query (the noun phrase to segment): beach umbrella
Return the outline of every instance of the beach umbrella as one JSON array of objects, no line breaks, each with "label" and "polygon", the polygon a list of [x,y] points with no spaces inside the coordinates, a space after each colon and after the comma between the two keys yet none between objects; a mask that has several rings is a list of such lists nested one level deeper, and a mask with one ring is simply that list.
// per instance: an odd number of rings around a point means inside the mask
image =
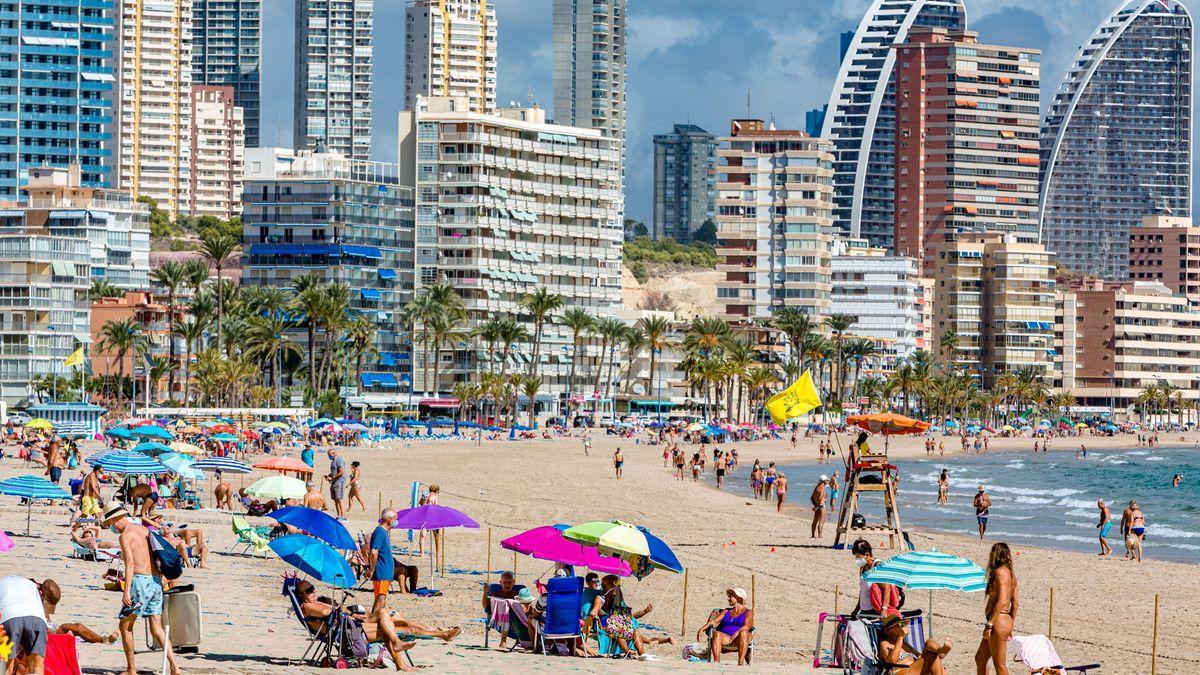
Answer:
[{"label": "beach umbrella", "polygon": [[125,450],[120,450],[102,454],[92,463],[95,467],[103,469],[108,472],[118,474],[136,474],[159,475],[168,471],[162,464],[142,453]]},{"label": "beach umbrella", "polygon": [[367,431],[368,427],[367,426],[357,422],[349,422],[351,423],[344,424],[343,428],[350,430],[357,431]]},{"label": "beach umbrella", "polygon": [[96,453],[84,459],[84,462],[94,467],[99,460],[106,455],[111,454],[119,450],[104,450]]},{"label": "beach umbrella", "polygon": [[25,424],[26,429],[43,430],[48,431],[54,429],[54,424],[48,420],[43,418],[34,418]]},{"label": "beach umbrella", "polygon": [[155,439],[169,441],[174,439],[174,435],[169,431],[156,425],[148,424],[132,429],[131,432],[135,437]]},{"label": "beach umbrella", "polygon": [[177,429],[177,433],[186,435],[197,434],[203,431],[200,427],[189,425]]},{"label": "beach umbrella", "polygon": [[1088,427],[1089,426],[1085,423],[1080,422],[1075,424],[1075,428],[1079,429],[1083,429]]},{"label": "beach umbrella", "polygon": [[932,550],[911,552],[894,556],[873,568],[863,579],[868,583],[884,583],[902,587],[911,590],[930,590],[930,605],[929,614],[931,635],[933,612],[933,590],[950,590],[964,592],[978,592],[986,589],[986,573],[980,566],[969,560],[960,557]]},{"label": "beach umbrella", "polygon": [[0,553],[9,552],[15,548],[15,543],[7,534],[0,530]]},{"label": "beach umbrella", "polygon": [[617,520],[591,522],[569,528],[562,533],[566,539],[580,542],[596,548],[604,554],[617,556],[630,563],[634,575],[639,579],[643,578],[654,569],[661,569],[679,574],[683,569],[677,557],[663,541],[652,534],[645,528]]},{"label": "beach umbrella", "polygon": [[172,452],[161,455],[157,460],[172,472],[188,480],[204,480],[204,475],[201,470],[194,468],[194,462],[191,458]]},{"label": "beach umbrella", "polygon": [[139,452],[153,457],[172,452],[171,448],[159,442],[153,441],[146,441],[136,445],[133,449],[134,452]]},{"label": "beach umbrella", "polygon": [[290,506],[273,511],[266,516],[285,524],[290,525],[328,544],[336,549],[347,550],[356,550],[358,546],[345,526],[327,513],[310,508],[299,506]]},{"label": "beach umbrella", "polygon": [[281,422],[276,421],[274,422],[270,422],[265,425],[265,428],[273,428],[278,429],[282,431],[288,431],[292,428],[288,424]]},{"label": "beach umbrella", "polygon": [[104,432],[104,435],[109,437],[116,438],[123,440],[132,440],[134,437],[131,430],[125,427],[117,426],[109,429]]},{"label": "beach umbrella", "polygon": [[30,536],[32,504],[35,500],[48,499],[60,500],[65,499],[70,499],[71,495],[57,485],[39,476],[31,475],[24,475],[0,481],[0,494],[22,498],[27,500],[27,523],[26,536]]},{"label": "beach umbrella", "polygon": [[[478,523],[465,514],[453,508],[435,504],[427,504],[397,512],[397,518],[394,528],[412,530],[436,530],[460,527],[474,529],[480,528]],[[431,579],[433,575],[434,562],[433,557],[433,546],[430,550]],[[444,549],[445,542],[444,537],[442,541]]]},{"label": "beach umbrella", "polygon": [[1004,431],[1009,432],[1016,431],[1016,429],[1012,426],[1007,424],[1000,428]]},{"label": "beach umbrella", "polygon": [[947,428],[957,428],[960,426],[958,422],[952,419],[945,421],[944,426]]},{"label": "beach umbrella", "polygon": [[246,430],[242,432],[242,436],[249,440],[256,441],[260,439],[260,434],[253,430]]},{"label": "beach umbrella", "polygon": [[193,444],[179,441],[175,441],[169,445],[170,449],[175,452],[186,455],[202,455],[203,451],[201,448]]},{"label": "beach umbrella", "polygon": [[219,433],[210,437],[212,440],[225,443],[230,442],[235,442],[239,439],[235,435],[227,433]]},{"label": "beach umbrella", "polygon": [[916,434],[923,433],[931,427],[928,423],[895,413],[887,412],[883,413],[850,416],[846,418],[846,425],[855,426],[874,434],[882,434],[885,439],[885,454],[887,454],[889,436],[894,435]]},{"label": "beach umbrella", "polygon": [[355,584],[356,578],[346,558],[339,552],[322,540],[302,534],[289,534],[270,541],[268,545],[283,561],[316,579],[339,588],[350,588]]},{"label": "beach umbrella", "polygon": [[314,473],[314,469],[304,462],[296,458],[279,456],[274,456],[254,464],[253,467],[259,469],[278,471],[285,474],[291,472],[310,475]]},{"label": "beach umbrella", "polygon": [[323,417],[313,421],[308,425],[313,428],[314,428],[331,424],[336,424],[336,421],[330,418]]},{"label": "beach umbrella", "polygon": [[205,457],[195,462],[192,466],[197,469],[205,471],[232,473],[241,474],[252,473],[252,468],[248,465],[240,461],[227,457]]},{"label": "beach umbrella", "polygon": [[155,424],[154,420],[137,418],[128,418],[121,423],[121,424],[130,428],[134,428],[142,426]]},{"label": "beach umbrella", "polygon": [[216,424],[207,428],[207,433],[212,434],[220,434],[222,433],[235,434],[239,431],[233,426],[229,424]]},{"label": "beach umbrella", "polygon": [[627,577],[632,573],[629,564],[619,558],[601,554],[597,549],[565,538],[562,533],[570,527],[568,525],[559,524],[534,528],[500,541],[500,547],[535,558],[575,566],[582,566],[600,573],[609,573]]},{"label": "beach umbrella", "polygon": [[246,489],[246,494],[253,497],[276,500],[297,499],[302,499],[308,491],[304,482],[294,478],[283,476],[273,476],[258,480]]}]

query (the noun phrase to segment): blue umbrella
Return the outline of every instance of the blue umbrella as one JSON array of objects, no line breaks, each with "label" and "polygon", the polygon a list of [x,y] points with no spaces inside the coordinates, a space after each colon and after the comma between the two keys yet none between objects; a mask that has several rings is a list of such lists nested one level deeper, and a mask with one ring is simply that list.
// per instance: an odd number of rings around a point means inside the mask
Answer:
[{"label": "blue umbrella", "polygon": [[289,506],[270,512],[267,516],[285,524],[290,525],[328,544],[336,549],[349,550],[356,550],[357,546],[352,536],[343,524],[324,512],[310,508],[299,506]]},{"label": "blue umbrella", "polygon": [[158,461],[175,474],[190,480],[203,480],[204,477],[201,471],[193,467],[194,462],[189,458],[174,452],[169,452],[158,457]]},{"label": "blue umbrella", "polygon": [[327,583],[339,588],[351,588],[357,579],[349,564],[342,554],[323,541],[303,534],[289,534],[270,541],[269,546],[283,561],[320,581]]},{"label": "blue umbrella", "polygon": [[239,439],[237,437],[231,434],[225,433],[219,433],[212,436],[211,435],[211,439],[220,442],[235,442]]},{"label": "blue umbrella", "polygon": [[241,474],[250,473],[254,470],[249,465],[234,459],[227,457],[219,457],[214,456],[201,459],[192,464],[193,468],[205,471],[224,472]]},{"label": "blue umbrella", "polygon": [[142,453],[129,451],[115,451],[110,453],[106,453],[96,459],[94,466],[115,474],[145,474],[156,475],[167,473],[168,469],[158,462]]},{"label": "blue umbrella", "polygon": [[156,456],[173,452],[170,447],[155,441],[148,441],[137,444],[132,451],[145,454],[151,456]]},{"label": "blue umbrella", "polygon": [[130,431],[135,436],[141,438],[148,438],[164,440],[173,440],[174,436],[171,432],[161,427],[147,424],[136,428]]},{"label": "blue umbrella", "polygon": [[[885,583],[916,590],[928,589],[930,593],[930,611],[928,616],[932,619],[933,590],[952,590],[964,592],[978,592],[986,589],[986,571],[970,560],[932,550],[910,552],[894,556],[873,568],[863,579],[869,583]],[[932,620],[929,627],[932,634]]]},{"label": "blue umbrella", "polygon": [[119,451],[110,449],[98,452],[84,459],[86,463],[94,467],[102,457]]},{"label": "blue umbrella", "polygon": [[131,430],[125,427],[118,426],[109,429],[104,432],[105,436],[116,438],[123,440],[132,440],[134,436]]},{"label": "blue umbrella", "polygon": [[33,475],[24,475],[0,481],[0,494],[19,497],[27,499],[27,523],[26,536],[30,536],[32,503],[36,500],[43,499],[70,499],[71,495],[57,485],[41,477]]}]

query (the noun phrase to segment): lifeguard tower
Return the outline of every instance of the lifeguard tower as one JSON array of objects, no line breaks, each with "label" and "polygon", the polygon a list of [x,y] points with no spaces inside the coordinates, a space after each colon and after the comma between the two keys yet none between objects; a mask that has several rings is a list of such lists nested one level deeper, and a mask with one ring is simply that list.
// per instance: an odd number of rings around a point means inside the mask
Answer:
[{"label": "lifeguard tower", "polygon": [[[903,547],[904,540],[895,488],[897,468],[888,461],[887,440],[890,435],[913,434],[922,432],[930,427],[927,423],[894,413],[848,416],[846,425],[884,436],[884,449],[882,454],[871,451],[867,445],[851,448],[846,477],[846,492],[841,504],[835,537],[834,548],[839,550],[860,537],[874,542],[876,536],[886,536],[887,548],[898,549]],[[879,493],[883,508],[882,520],[870,521],[860,511],[860,496],[864,493]]]}]

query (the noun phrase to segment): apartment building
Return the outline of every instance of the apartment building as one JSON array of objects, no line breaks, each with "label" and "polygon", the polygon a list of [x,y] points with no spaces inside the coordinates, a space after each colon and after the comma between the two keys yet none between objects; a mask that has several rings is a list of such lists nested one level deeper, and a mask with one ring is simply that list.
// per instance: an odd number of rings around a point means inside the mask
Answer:
[{"label": "apartment building", "polygon": [[120,0],[119,46],[117,75],[119,96],[116,123],[119,134],[116,151],[117,186],[138,196],[149,196],[173,218],[187,211],[190,205],[190,129],[192,70],[192,0]]},{"label": "apartment building", "polygon": [[915,258],[887,255],[886,250],[869,246],[866,240],[835,240],[831,266],[831,314],[850,314],[858,319],[849,332],[854,337],[872,340],[881,354],[871,365],[879,370],[889,371],[902,360],[909,358],[919,349],[927,349],[926,290]]},{"label": "apartment building", "polygon": [[243,109],[235,105],[235,91],[233,87],[193,86],[191,96],[190,156],[192,163],[189,172],[191,183],[189,191],[190,199],[188,212],[193,216],[212,216],[227,219],[240,214],[245,155],[245,126]]},{"label": "apartment building", "polygon": [[417,110],[419,97],[449,97],[467,99],[469,112],[490,113],[496,109],[497,46],[497,25],[494,2],[487,0],[410,0],[405,17],[405,110]]},{"label": "apartment building", "polygon": [[[501,109],[494,114],[472,113],[467,99],[424,98],[417,112],[400,112],[400,148],[403,181],[416,185],[415,284],[419,287],[439,282],[452,284],[464,300],[468,313],[467,330],[496,315],[514,315],[533,334],[531,319],[517,304],[524,295],[542,287],[563,297],[564,309],[580,307],[598,316],[612,316],[621,305],[622,196],[617,142],[596,130],[549,124],[541,107]],[[539,367],[545,382],[543,392],[557,396],[566,392],[574,337],[561,323],[546,324]],[[442,353],[442,389],[484,371],[490,360],[485,344],[469,343]],[[525,369],[531,358],[530,345],[518,345],[512,354]],[[431,392],[434,384],[418,381],[418,389]],[[586,347],[586,358],[597,358],[595,347]]]},{"label": "apartment building", "polygon": [[1200,299],[1200,226],[1194,226],[1190,217],[1156,216],[1145,216],[1141,225],[1130,228],[1127,254],[1129,279],[1133,281],[1158,281],[1175,292],[1196,299]]},{"label": "apartment building", "polygon": [[[1056,353],[1054,345],[1055,269],[1054,255],[1039,244],[1022,242],[1012,233],[964,233],[952,241],[938,242],[933,260],[935,291],[934,311],[935,323],[933,344],[940,361],[951,363],[954,368],[981,378],[985,386],[990,386],[1000,374],[1028,367],[1038,368],[1050,376]],[[952,345],[944,345],[948,334],[957,336]]]},{"label": "apartment building", "polygon": [[313,150],[335,153],[351,160],[370,160],[371,150],[373,43],[374,2],[370,0],[296,0],[295,21],[295,86],[293,106],[293,147],[298,150]]},{"label": "apartment building", "polygon": [[259,147],[261,143],[262,0],[193,0],[193,83],[198,85],[232,87],[235,106],[244,110],[245,142],[247,147]]},{"label": "apartment building", "polygon": [[828,140],[811,137],[799,130],[780,130],[759,120],[733,120],[730,135],[722,139],[717,154],[717,253],[720,258],[717,269],[725,275],[718,283],[717,294],[723,320],[747,322],[770,318],[781,307],[794,307],[818,320],[831,312],[830,285],[832,246],[832,146]]},{"label": "apartment building", "polygon": [[1038,242],[1040,51],[980,44],[973,32],[935,28],[910,29],[907,41],[895,46],[896,135],[894,252],[918,258],[928,274],[929,260],[937,243],[963,232],[1011,232],[1021,241]]},{"label": "apartment building", "polygon": [[715,216],[716,150],[718,137],[693,124],[675,124],[672,133],[654,135],[654,216],[651,231],[654,239],[672,238],[680,242],[688,242],[696,229]]},{"label": "apartment building", "polygon": [[[105,349],[102,342],[104,325],[111,321],[132,320],[136,322],[149,347],[147,355],[164,357],[169,355],[169,342],[172,338],[167,304],[156,300],[154,294],[146,291],[126,291],[123,296],[100,298],[90,302],[89,330],[92,347],[90,355],[91,376],[102,377],[131,376],[137,369],[141,370],[140,356],[130,351],[122,355],[113,350]],[[176,377],[176,391],[183,391],[182,371]],[[161,389],[166,389],[167,381],[159,382]],[[180,359],[184,353],[181,348],[177,353]],[[139,392],[143,389],[139,381]]]},{"label": "apartment building", "polygon": [[554,122],[563,125],[599,129],[607,137],[615,139],[620,143],[623,165],[625,133],[626,56],[626,0],[554,0],[552,11],[553,83]]}]

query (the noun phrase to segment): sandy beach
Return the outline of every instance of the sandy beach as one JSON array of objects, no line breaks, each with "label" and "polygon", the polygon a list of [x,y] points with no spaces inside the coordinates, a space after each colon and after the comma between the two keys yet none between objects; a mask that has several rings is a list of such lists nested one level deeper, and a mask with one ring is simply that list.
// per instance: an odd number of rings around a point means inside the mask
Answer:
[{"label": "sandy beach", "polygon": [[[832,524],[821,541],[808,538],[808,511],[791,502],[780,515],[767,505],[713,489],[711,475],[699,482],[673,480],[658,447],[596,434],[589,457],[577,437],[549,440],[400,442],[344,450],[346,459],[362,461],[367,512],[355,509],[348,524],[352,533],[373,528],[378,503],[407,506],[410,482],[441,484],[441,503],[465,511],[483,526],[478,530],[454,530],[447,533],[447,576],[428,580],[428,558],[421,560],[422,584],[442,589],[443,597],[421,599],[393,593],[389,606],[428,624],[464,626],[464,633],[450,645],[426,639],[411,652],[417,663],[442,672],[630,672],[704,668],[681,660],[679,646],[650,648],[659,660],[653,663],[540,657],[481,648],[484,630],[479,599],[491,531],[491,570],[512,569],[513,553],[500,549],[499,540],[533,526],[617,518],[645,526],[670,544],[688,570],[687,612],[683,614],[684,576],[657,571],[644,580],[623,582],[631,606],[655,605],[645,622],[689,643],[712,608],[723,607],[725,587],[753,588],[756,619],[754,671],[809,672],[819,612],[849,609],[857,599],[857,572],[849,552],[831,550]],[[1104,674],[1150,672],[1154,597],[1159,593],[1158,673],[1200,673],[1200,650],[1193,638],[1200,621],[1200,566],[1150,560],[1140,563],[1019,545],[1015,548],[1020,597],[1016,634],[1048,633],[1050,592],[1054,589],[1053,641],[1067,665],[1102,662]],[[195,584],[203,600],[205,638],[198,654],[179,657],[184,672],[227,673],[319,672],[288,664],[304,650],[304,634],[280,592],[280,575],[289,568],[277,559],[225,555],[233,541],[227,512],[167,512],[167,519],[203,528],[212,549],[208,570],[187,570],[182,581]],[[115,629],[120,595],[100,589],[106,564],[71,559],[64,509],[35,507],[32,538],[16,537],[17,549],[0,556],[3,573],[56,579],[64,589],[56,620],[82,622],[104,634]],[[938,638],[952,637],[956,645],[946,663],[952,673],[971,672],[983,620],[983,595],[942,592],[935,597],[934,627]],[[736,445],[743,462],[731,479],[743,481],[753,457],[780,462],[816,460],[815,447],[805,438],[794,452],[785,440]],[[919,549],[934,548],[985,563],[990,541],[917,531],[911,536]],[[79,645],[84,672],[107,673],[124,669],[120,645]],[[519,556],[515,563],[519,583],[529,583],[550,570],[549,563]],[[4,503],[0,528],[23,533],[26,511],[9,497]],[[924,455],[919,437],[891,441],[891,454],[898,458]],[[138,627],[139,667],[147,672],[160,666],[161,654],[144,652],[144,632]],[[1089,448],[1132,447],[1133,437],[1086,438]],[[1031,449],[1031,439],[992,439],[991,450]],[[626,457],[624,479],[615,481],[610,456],[618,444]],[[21,461],[0,460],[0,479],[29,472]],[[928,593],[910,592],[907,607],[926,607]],[[806,501],[810,486],[793,484],[789,497]],[[408,545],[402,531],[392,538],[401,547]],[[1175,434],[1162,443],[1183,445]],[[369,605],[369,591],[354,600]],[[959,445],[947,438],[947,455]]]}]

